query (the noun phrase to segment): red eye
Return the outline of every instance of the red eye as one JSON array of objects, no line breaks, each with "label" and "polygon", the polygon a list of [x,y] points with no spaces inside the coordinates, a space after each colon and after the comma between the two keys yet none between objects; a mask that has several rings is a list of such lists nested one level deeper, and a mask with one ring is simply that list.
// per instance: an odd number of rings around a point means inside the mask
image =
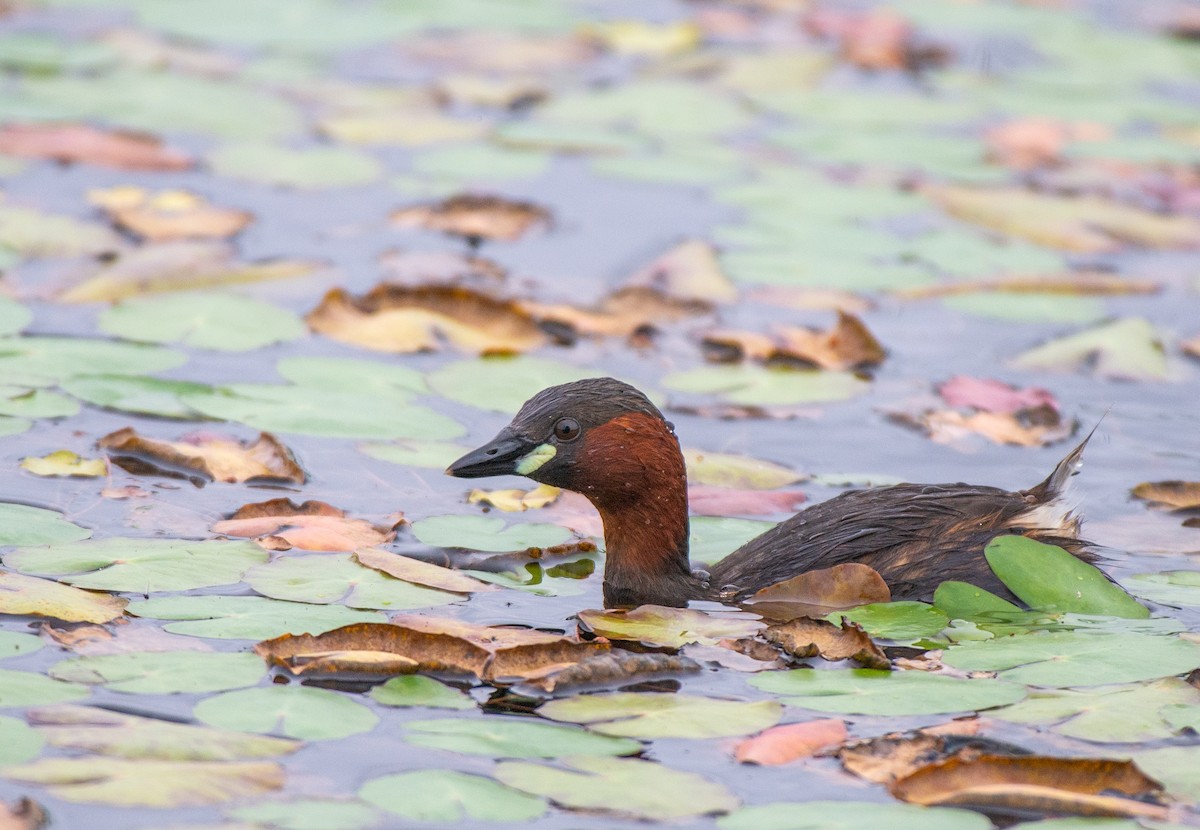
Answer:
[{"label": "red eye", "polygon": [[554,436],[561,441],[570,441],[576,438],[580,434],[581,430],[579,423],[573,418],[562,418],[554,425]]}]

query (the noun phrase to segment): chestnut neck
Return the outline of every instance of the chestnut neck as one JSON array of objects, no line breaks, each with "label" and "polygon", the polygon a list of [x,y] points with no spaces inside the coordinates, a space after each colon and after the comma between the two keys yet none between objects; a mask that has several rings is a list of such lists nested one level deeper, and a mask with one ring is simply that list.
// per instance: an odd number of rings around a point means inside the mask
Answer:
[{"label": "chestnut neck", "polygon": [[689,528],[686,469],[677,439],[665,421],[643,412],[627,413],[588,431],[577,461],[588,482],[579,489],[600,512],[604,527],[606,551],[604,598],[607,608],[653,604],[681,607],[702,593],[701,581],[691,574],[688,557]]}]

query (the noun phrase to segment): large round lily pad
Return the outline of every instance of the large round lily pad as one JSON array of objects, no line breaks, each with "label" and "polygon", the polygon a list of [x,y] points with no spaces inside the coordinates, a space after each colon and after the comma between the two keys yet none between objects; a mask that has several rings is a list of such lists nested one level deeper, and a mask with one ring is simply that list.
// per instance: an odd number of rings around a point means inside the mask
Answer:
[{"label": "large round lily pad", "polygon": [[111,307],[101,314],[98,324],[103,331],[126,339],[156,343],[179,343],[198,348],[222,351],[246,351],[270,344],[299,338],[306,333],[306,327],[294,314],[267,303],[244,297],[210,293],[179,293],[174,295],[130,299]]},{"label": "large round lily pad", "polygon": [[413,524],[413,533],[421,542],[440,547],[457,547],[486,551],[517,551],[535,547],[543,548],[564,543],[574,537],[571,532],[557,525],[522,523],[507,525],[503,518],[474,515],[445,515],[419,520]]},{"label": "large round lily pad", "polygon": [[177,621],[165,624],[164,630],[176,634],[210,638],[260,640],[273,638],[285,634],[321,633],[346,625],[363,622],[384,622],[386,617],[376,612],[355,610],[341,605],[317,605],[301,602],[288,602],[254,596],[228,596],[206,595],[166,597],[132,602],[127,610],[135,616]]},{"label": "large round lily pad", "polygon": [[195,714],[198,719],[210,725],[233,730],[265,734],[275,734],[306,740],[320,740],[340,738],[371,730],[379,719],[370,709],[348,696],[333,691],[296,685],[274,685],[269,687],[227,692],[204,700],[195,707]]},{"label": "large round lily pad", "polygon": [[197,693],[223,691],[255,685],[265,675],[266,670],[261,659],[254,654],[179,651],[175,652],[148,652],[87,656],[61,662],[51,667],[49,674],[56,679],[87,684],[102,684],[115,691],[145,694]]},{"label": "large round lily pad", "polygon": [[461,599],[459,595],[424,587],[388,576],[378,571],[359,564],[348,555],[319,554],[281,558],[269,564],[256,567],[246,573],[245,580],[258,592],[275,599],[322,604],[341,602],[353,608],[392,610],[423,608],[442,605]]},{"label": "large round lily pad", "polygon": [[492,716],[472,719],[454,718],[406,722],[405,740],[412,744],[470,754],[508,758],[546,758],[593,755],[629,755],[638,753],[643,749],[639,741],[597,734],[581,728],[540,722],[533,720]]},{"label": "large round lily pad", "polygon": [[486,823],[531,821],[542,815],[548,807],[543,799],[520,792],[489,778],[455,771],[430,769],[384,776],[370,780],[359,789],[359,796],[371,804],[412,821],[453,823],[473,820]]},{"label": "large round lily pad", "polygon": [[550,701],[538,709],[539,714],[553,720],[589,725],[590,729],[603,734],[644,739],[661,738],[708,738],[741,736],[761,731],[775,725],[780,719],[782,708],[773,701],[744,702],[723,700],[680,694],[629,693],[591,694]]},{"label": "large round lily pad", "polygon": [[56,511],[19,504],[0,502],[0,546],[19,546],[52,545],[83,540],[91,536],[91,531],[66,520]]},{"label": "large round lily pad", "polygon": [[0,669],[0,707],[9,707],[41,705],[71,701],[87,696],[90,692],[87,686],[59,681],[38,673],[22,671]]}]

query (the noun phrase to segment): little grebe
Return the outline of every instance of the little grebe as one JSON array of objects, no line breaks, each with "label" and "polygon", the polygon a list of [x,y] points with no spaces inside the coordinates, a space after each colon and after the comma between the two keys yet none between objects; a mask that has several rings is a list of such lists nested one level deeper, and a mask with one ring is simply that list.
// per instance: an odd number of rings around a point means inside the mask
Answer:
[{"label": "little grebe", "polygon": [[604,580],[604,602],[609,608],[653,604],[682,607],[694,599],[736,601],[805,572],[857,561],[873,567],[890,587],[894,599],[928,599],[944,580],[963,580],[1007,597],[1012,596],[990,569],[982,551],[988,541],[1000,534],[1021,534],[1079,552],[1078,521],[1060,501],[1068,479],[1077,471],[1086,440],[1063,459],[1043,483],[1019,492],[966,484],[906,484],[847,492],[802,511],[740,547],[705,572],[690,569],[686,466],[672,425],[638,389],[611,378],[594,378],[547,388],[526,402],[514,419],[492,441],[455,461],[445,472],[464,479],[512,473],[585,495],[602,515],[607,553]]}]

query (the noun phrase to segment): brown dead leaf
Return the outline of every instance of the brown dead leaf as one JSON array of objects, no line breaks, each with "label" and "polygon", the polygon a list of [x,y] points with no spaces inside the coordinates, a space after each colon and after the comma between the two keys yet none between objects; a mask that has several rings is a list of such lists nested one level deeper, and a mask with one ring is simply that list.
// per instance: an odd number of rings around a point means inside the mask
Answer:
[{"label": "brown dead leaf", "polygon": [[88,193],[89,202],[103,209],[117,226],[137,234],[143,238],[155,242],[202,238],[224,239],[237,234],[253,221],[253,214],[245,211],[216,207],[200,196],[183,190],[169,190],[151,194],[142,188],[134,186],[120,186],[101,190],[93,190]]},{"label": "brown dead leaf", "polygon": [[527,313],[538,319],[548,328],[566,329],[578,335],[591,336],[633,336],[641,331],[657,329],[660,324],[710,313],[713,307],[706,301],[673,298],[653,288],[633,286],[620,289],[607,296],[598,306],[589,309],[575,306],[544,304],[533,301],[520,301],[519,306]]},{"label": "brown dead leaf", "polygon": [[249,263],[236,260],[236,250],[227,242],[215,240],[183,240],[143,245],[123,254],[113,262],[105,262],[98,271],[80,283],[62,292],[57,299],[67,302],[109,302],[150,293],[204,289],[212,287],[291,278],[309,274],[321,268],[319,263],[296,260],[275,260]]},{"label": "brown dead leaf", "polygon": [[770,626],[762,632],[765,639],[780,646],[791,655],[800,658],[819,656],[829,661],[853,660],[868,669],[891,670],[890,662],[886,656],[859,625],[843,618],[840,627],[823,619],[801,617],[787,622]]},{"label": "brown dead leaf", "polygon": [[890,412],[889,417],[894,422],[920,430],[936,443],[955,444],[969,435],[980,435],[998,444],[1021,446],[1044,446],[1068,438],[1074,429],[1074,421],[1061,419],[1057,413],[1044,407],[1015,414],[984,412],[965,414],[952,410],[931,410],[916,414]]},{"label": "brown dead leaf", "polygon": [[569,637],[530,630],[481,626],[454,619],[400,614],[390,623],[365,623],[350,625],[319,635],[287,635],[258,643],[254,650],[271,664],[283,667],[295,674],[327,674],[352,673],[387,674],[427,672],[474,676],[491,684],[544,675],[551,667],[565,667],[609,648],[608,643],[583,643]]},{"label": "brown dead leaf", "polygon": [[925,729],[904,733],[892,733],[842,746],[836,754],[847,771],[870,782],[889,785],[920,768],[941,760],[961,754],[968,758],[978,757],[981,749],[968,743],[949,742],[946,737]]},{"label": "brown dead leaf", "polygon": [[324,502],[309,500],[299,506],[286,497],[244,505],[228,518],[212,525],[213,532],[237,537],[254,538],[263,547],[270,550],[285,550],[296,548],[303,550],[349,552],[367,546],[380,544],[395,538],[394,528],[376,527],[365,520],[347,518],[345,512]]},{"label": "brown dead leaf", "polygon": [[543,508],[555,502],[564,491],[550,485],[542,484],[530,490],[512,489],[493,490],[473,489],[468,495],[467,500],[469,504],[479,504],[491,506],[505,512],[521,512],[531,509]]},{"label": "brown dead leaf", "polygon": [[458,593],[468,593],[500,590],[495,586],[484,582],[457,571],[373,547],[365,547],[357,550],[353,556],[360,564],[401,580],[437,589]]},{"label": "brown dead leaf", "polygon": [[1149,295],[1161,292],[1162,284],[1149,280],[1131,279],[1115,275],[1096,272],[1079,272],[1066,275],[1032,276],[1012,276],[989,280],[940,284],[896,290],[895,295],[907,299],[920,299],[958,296],[976,293],[1062,294],[1070,296],[1106,296]]},{"label": "brown dead leaf", "polygon": [[617,688],[633,684],[671,679],[700,672],[700,665],[688,657],[655,653],[635,653],[619,649],[613,649],[592,655],[564,668],[552,668],[543,676],[526,680],[513,688],[516,693],[530,696],[571,694]]},{"label": "brown dead leaf", "polygon": [[306,483],[307,477],[290,450],[270,433],[261,433],[253,444],[209,433],[195,433],[173,442],[147,438],[139,435],[131,428],[124,428],[101,438],[97,445],[107,451],[113,462],[135,475],[164,475],[187,478],[198,484],[207,481],[265,483],[272,482]]},{"label": "brown dead leaf", "polygon": [[1200,509],[1200,482],[1171,480],[1158,482],[1144,482],[1137,485],[1131,491],[1135,497],[1177,510]]},{"label": "brown dead leaf", "polygon": [[0,800],[0,830],[40,830],[48,824],[49,816],[41,805],[27,797],[21,797],[12,807]]},{"label": "brown dead leaf", "polygon": [[1181,343],[1180,346],[1183,352],[1194,357],[1200,358],[1200,335],[1199,335]]},{"label": "brown dead leaf", "polygon": [[64,163],[83,163],[125,170],[152,171],[175,171],[191,169],[195,163],[193,159],[182,152],[165,147],[160,139],[148,134],[124,130],[103,129],[88,124],[10,124],[0,127],[0,153],[21,157],[52,160]]},{"label": "brown dead leaf", "polygon": [[778,765],[814,755],[826,748],[844,743],[848,735],[845,721],[838,719],[820,719],[801,723],[786,724],[773,727],[738,744],[735,750],[735,757],[738,762],[759,765]]},{"label": "brown dead leaf", "polygon": [[806,615],[823,616],[831,611],[850,608],[865,604],[891,601],[890,591],[881,576],[873,569],[863,563],[843,563],[832,567],[807,572],[759,591],[749,601],[754,610],[771,618],[787,620]]},{"label": "brown dead leaf", "polygon": [[307,315],[306,321],[314,331],[342,342],[382,351],[405,353],[439,350],[444,340],[463,350],[483,354],[500,354],[529,351],[545,344],[548,339],[539,326],[519,304],[494,298],[465,287],[429,285],[411,288],[381,283],[363,297],[355,298],[340,289],[329,290],[316,309]]},{"label": "brown dead leaf", "polygon": [[751,333],[727,331],[710,332],[702,339],[709,360],[735,360],[750,359],[759,361],[778,360],[797,361],[830,370],[840,370],[877,365],[886,357],[886,351],[859,318],[839,310],[837,323],[830,330],[820,331],[795,327],[779,328],[772,337]]},{"label": "brown dead leaf", "polygon": [[553,220],[549,211],[533,203],[507,200],[499,196],[462,194],[447,199],[439,203],[414,206],[397,210],[391,214],[391,222],[398,227],[432,230],[464,237],[475,242],[485,240],[515,241],[536,227],[547,228]]},{"label": "brown dead leaf", "polygon": [[518,109],[543,101],[549,94],[547,86],[532,77],[514,77],[502,78],[481,74],[448,74],[440,77],[433,90],[436,99],[443,104],[465,104],[470,106],[491,107],[502,109]]},{"label": "brown dead leaf", "polygon": [[927,806],[958,806],[993,814],[1026,817],[1030,814],[1136,817],[1164,820],[1168,817],[1161,785],[1144,774],[1133,762],[1104,759],[1047,757],[1043,756],[1010,757],[993,755],[981,755],[974,758],[953,757],[924,766],[892,783],[890,790],[898,799]]},{"label": "brown dead leaf", "polygon": [[1005,188],[941,185],[923,187],[923,192],[952,216],[995,231],[1059,249],[1088,253],[1111,252],[1130,244],[1153,248],[1193,248],[1200,245],[1200,219],[1184,215],[1164,215],[1094,196],[1076,198],[1044,194],[1021,188]]},{"label": "brown dead leaf", "polygon": [[635,286],[653,289],[668,297],[718,303],[737,300],[737,289],[723,271],[718,260],[716,249],[708,242],[694,239],[681,242],[630,276],[626,282],[626,286]]}]

